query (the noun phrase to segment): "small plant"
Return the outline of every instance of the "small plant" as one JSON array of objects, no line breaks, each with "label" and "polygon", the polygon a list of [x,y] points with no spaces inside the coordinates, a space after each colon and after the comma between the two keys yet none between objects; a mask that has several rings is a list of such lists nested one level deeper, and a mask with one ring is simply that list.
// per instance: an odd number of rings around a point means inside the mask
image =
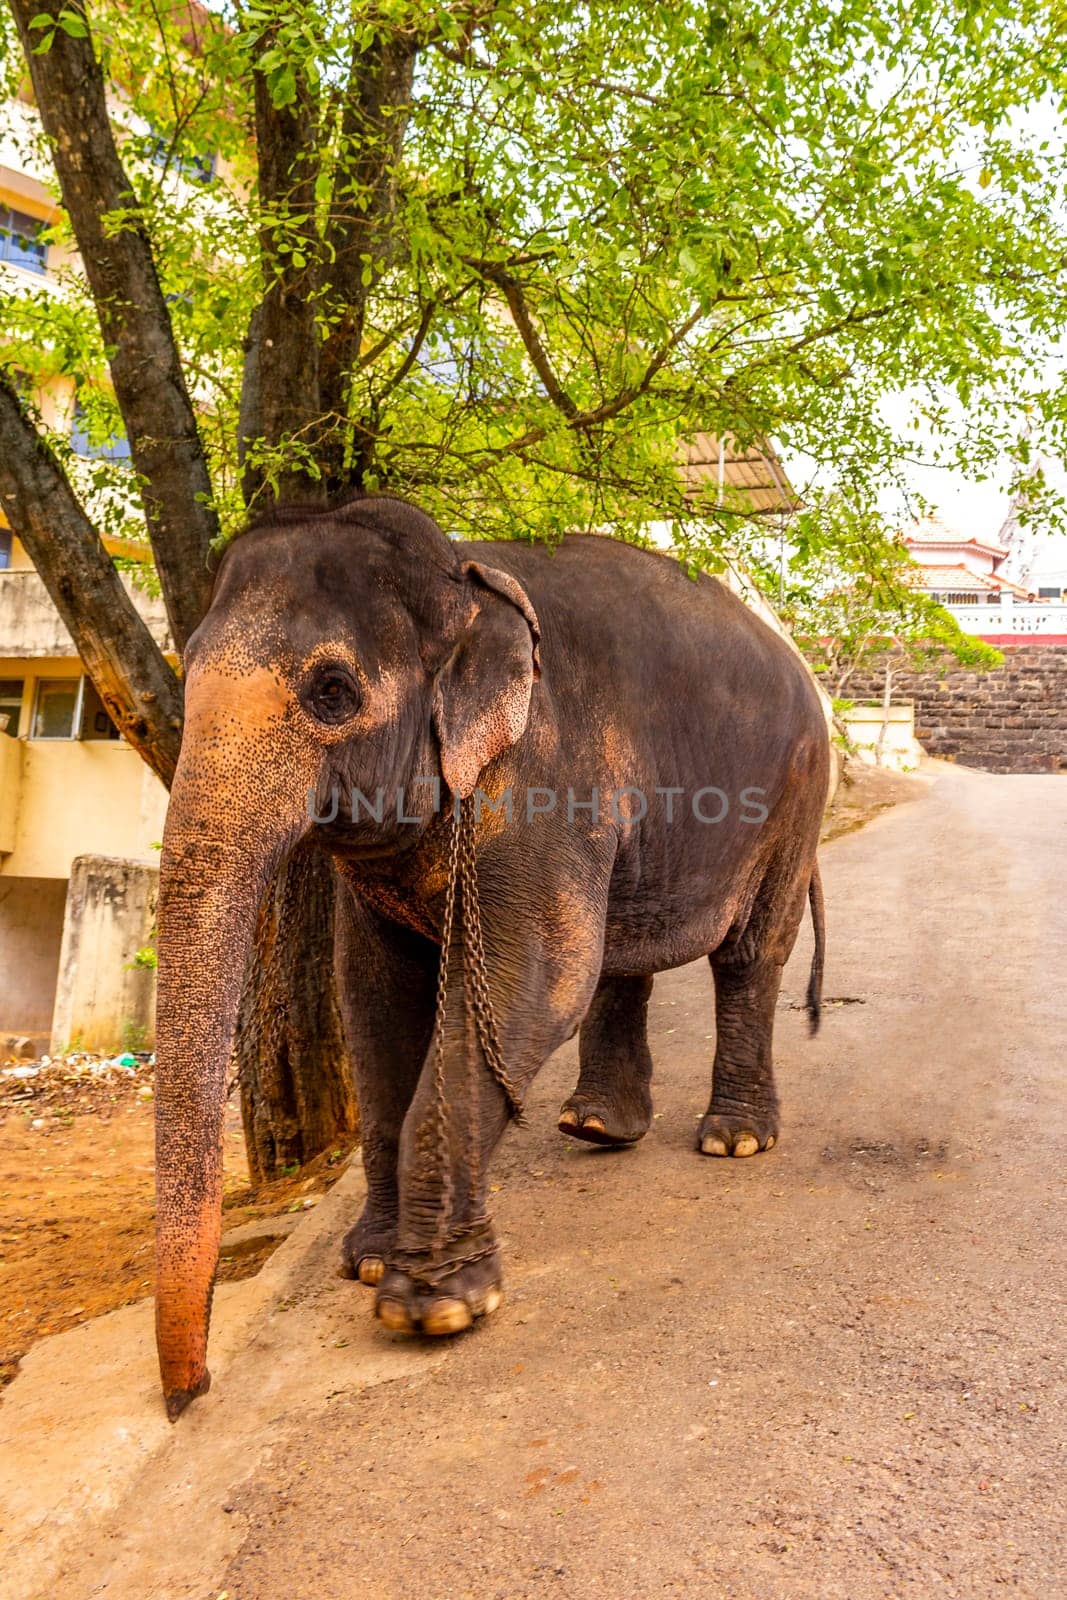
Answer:
[{"label": "small plant", "polygon": [[127,970],[139,970],[156,971],[158,966],[158,957],[156,948],[149,944],[139,948],[134,954],[132,962],[127,965]]},{"label": "small plant", "polygon": [[145,1024],[136,1022],[129,1018],[124,1018],[121,1025],[121,1046],[124,1051],[134,1054],[144,1052],[148,1046],[148,1030]]}]

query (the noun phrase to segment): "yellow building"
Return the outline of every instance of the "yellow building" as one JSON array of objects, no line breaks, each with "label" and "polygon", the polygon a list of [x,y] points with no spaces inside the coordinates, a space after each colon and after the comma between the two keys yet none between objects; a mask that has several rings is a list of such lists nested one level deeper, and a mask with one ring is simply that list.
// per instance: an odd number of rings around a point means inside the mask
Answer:
[{"label": "yellow building", "polygon": [[[135,961],[152,932],[157,854],[166,803],[165,789],[115,730],[75,652],[73,643],[25,553],[0,514],[0,1054],[11,1040],[60,1049],[71,1043],[107,1049],[151,1043],[154,976]],[[38,235],[58,214],[45,172],[28,155],[36,112],[21,99],[8,102],[0,138],[0,282],[6,292],[62,294],[61,270],[73,266],[70,256],[45,243]],[[73,389],[68,383],[35,395],[46,421],[67,432],[78,455],[121,459],[127,450],[122,439],[94,448],[82,426]],[[163,649],[171,649],[162,602],[130,587],[138,609]]]},{"label": "yellow building", "polygon": [[[40,580],[9,530],[0,531],[0,860],[0,1036],[29,1037],[37,1045],[48,1039],[55,1050],[70,1044],[109,1049],[151,1040],[151,980],[135,965],[136,953],[151,938],[157,853],[166,806],[166,791],[133,749],[117,735]],[[131,589],[138,608],[159,643],[169,648],[162,602]],[[95,917],[108,913],[92,931],[90,948],[81,925],[88,908]],[[74,870],[78,857],[92,860]]]}]

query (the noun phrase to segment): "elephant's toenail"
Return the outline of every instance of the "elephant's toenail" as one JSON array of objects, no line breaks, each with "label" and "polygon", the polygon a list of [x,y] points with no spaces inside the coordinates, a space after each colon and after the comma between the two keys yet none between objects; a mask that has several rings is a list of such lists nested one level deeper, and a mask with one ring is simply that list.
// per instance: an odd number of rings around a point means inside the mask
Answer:
[{"label": "elephant's toenail", "polygon": [[706,1135],[701,1141],[700,1149],[702,1153],[712,1156],[726,1156],[729,1152],[723,1139],[716,1135]]},{"label": "elephant's toenail", "polygon": [[749,1157],[758,1151],[759,1147],[758,1140],[750,1133],[742,1133],[735,1141],[732,1154],[736,1157]]},{"label": "elephant's toenail", "polygon": [[557,1125],[561,1128],[567,1127],[571,1128],[579,1126],[579,1116],[577,1111],[572,1108],[568,1108],[561,1111]]},{"label": "elephant's toenail", "polygon": [[425,1333],[432,1336],[450,1335],[471,1327],[473,1320],[472,1312],[466,1302],[458,1299],[443,1299],[432,1304],[429,1310],[422,1318],[422,1328]]},{"label": "elephant's toenail", "polygon": [[389,1331],[409,1333],[413,1331],[413,1323],[405,1307],[401,1302],[390,1299],[379,1300],[376,1309],[377,1317]]},{"label": "elephant's toenail", "polygon": [[772,1149],[776,1143],[776,1139],[774,1135],[770,1135],[767,1140],[764,1148],[768,1151]]},{"label": "elephant's toenail", "polygon": [[369,1256],[362,1259],[358,1268],[358,1279],[363,1285],[375,1286],[381,1281],[385,1271],[385,1264],[381,1257]]},{"label": "elephant's toenail", "polygon": [[584,1126],[587,1130],[603,1133],[606,1132],[606,1127],[602,1119],[597,1116],[590,1116],[585,1119]]},{"label": "elephant's toenail", "polygon": [[472,1308],[476,1317],[491,1315],[503,1302],[503,1292],[498,1286],[490,1286],[483,1295],[474,1299],[472,1303]]}]

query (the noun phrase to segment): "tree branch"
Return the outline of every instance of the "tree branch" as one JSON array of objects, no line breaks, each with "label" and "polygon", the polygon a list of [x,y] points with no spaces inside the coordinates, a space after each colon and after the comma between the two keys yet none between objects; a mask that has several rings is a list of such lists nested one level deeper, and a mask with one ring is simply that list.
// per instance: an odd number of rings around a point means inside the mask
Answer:
[{"label": "tree branch", "polygon": [[522,288],[514,278],[501,268],[487,268],[484,275],[499,287],[504,294],[514,323],[532,364],[552,402],[569,421],[577,417],[578,407],[564,388],[553,367],[550,358],[531,316]]},{"label": "tree branch", "polygon": [[119,730],[168,788],[177,762],[182,727],[182,691],[179,681],[143,622],[98,534],[77,499],[59,461],[31,423],[6,372],[0,371],[0,504],[26,550],[66,626],[94,684]]},{"label": "tree branch", "polygon": [[[107,113],[105,82],[94,52],[83,0],[10,0],[33,80],[34,91],[59,178],[63,202],[70,217],[108,351],[111,376],[139,477],[145,518],[173,636],[180,650],[204,613],[212,587],[206,557],[218,530],[206,460],[145,226],[117,149]],[[44,30],[31,28],[30,22],[42,13],[57,20],[50,48],[37,54]],[[74,37],[57,25],[61,11],[75,14],[85,26],[85,36]]]},{"label": "tree branch", "polygon": [[404,382],[417,360],[427,336],[435,314],[438,308],[436,301],[430,301],[423,309],[410,346],[398,368],[375,397],[378,406]]}]

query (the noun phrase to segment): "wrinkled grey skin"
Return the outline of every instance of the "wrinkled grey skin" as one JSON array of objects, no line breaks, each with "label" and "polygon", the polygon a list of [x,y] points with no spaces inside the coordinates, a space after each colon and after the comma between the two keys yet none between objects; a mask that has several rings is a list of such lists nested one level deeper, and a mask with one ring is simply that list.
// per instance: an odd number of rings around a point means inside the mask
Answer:
[{"label": "wrinkled grey skin", "polygon": [[[771,1146],[779,1133],[770,1044],[778,985],[810,893],[819,933],[809,1001],[816,1020],[822,938],[815,852],[828,780],[828,737],[814,685],[792,650],[713,579],[689,580],[674,561],[597,537],[567,538],[557,550],[516,544],[458,546],[403,501],[365,497],[329,513],[283,512],[235,542],[223,560],[209,614],[187,648],[187,726],[167,824],[161,873],[158,1078],[158,1337],[164,1389],[172,1417],[207,1386],[207,1328],[219,1230],[222,1101],[242,973],[263,888],[290,845],[313,829],[339,868],[338,970],[361,1110],[368,1195],[365,1213],[343,1243],[348,1271],[377,1288],[377,1313],[390,1328],[452,1333],[499,1303],[502,1270],[486,1213],[488,1163],[508,1118],[506,1099],[470,1043],[458,946],[454,945],[439,1084],[431,1053],[450,822],[425,778],[438,777],[443,797],[514,794],[514,815],[484,813],[475,830],[488,977],[505,1064],[522,1091],[554,1050],[580,1028],[580,1079],[559,1120],[564,1133],[613,1145],[640,1139],[652,1117],[646,1011],[654,973],[709,954],[718,1000],[712,1095],[697,1143],[706,1154],[743,1156]],[[712,823],[694,816],[693,795],[713,785],[727,797],[727,815]],[[381,822],[348,806],[352,791],[388,797]],[[630,799],[607,803],[624,786],[643,791],[648,815],[629,822]],[[527,817],[529,789],[557,794],[556,809]],[[705,795],[701,814],[716,817],[722,801]]]}]

